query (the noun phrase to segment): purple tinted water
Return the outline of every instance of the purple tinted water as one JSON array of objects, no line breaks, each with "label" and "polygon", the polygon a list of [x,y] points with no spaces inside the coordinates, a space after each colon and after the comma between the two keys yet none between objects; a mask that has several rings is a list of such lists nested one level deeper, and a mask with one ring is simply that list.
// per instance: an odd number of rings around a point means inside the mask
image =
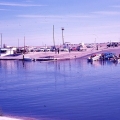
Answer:
[{"label": "purple tinted water", "polygon": [[39,119],[56,120],[112,120],[116,120],[120,119],[119,111],[120,111],[120,69],[120,64],[116,64],[109,62],[102,63],[100,62],[95,62],[92,64],[88,64],[85,59],[77,60],[64,61],[50,62],[25,62],[24,65],[22,61],[0,61],[0,108],[3,114],[13,115],[14,116],[27,117],[31,117]]}]

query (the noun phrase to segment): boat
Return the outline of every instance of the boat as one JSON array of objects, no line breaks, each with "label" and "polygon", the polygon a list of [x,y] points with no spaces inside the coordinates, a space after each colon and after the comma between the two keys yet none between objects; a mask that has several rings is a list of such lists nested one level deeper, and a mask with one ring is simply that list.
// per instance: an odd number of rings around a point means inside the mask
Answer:
[{"label": "boat", "polygon": [[115,54],[113,53],[104,53],[103,56],[104,54],[104,59],[107,59],[108,60],[115,57]]},{"label": "boat", "polygon": [[99,60],[101,56],[101,54],[95,54],[91,55],[90,58],[89,56],[87,60],[89,61],[87,62],[91,62]]},{"label": "boat", "polygon": [[1,57],[14,55],[14,54],[16,50],[16,48],[11,48],[13,47],[9,48],[0,48],[0,55]]},{"label": "boat", "polygon": [[40,57],[35,60],[40,61],[48,61],[55,60],[57,59],[53,57],[55,56],[47,56],[45,57]]},{"label": "boat", "polygon": [[117,62],[120,63],[120,58],[119,59],[118,57]]},{"label": "boat", "polygon": [[118,62],[119,64],[120,60],[120,57],[119,59],[116,55],[116,57],[110,59],[110,61],[115,62],[115,63]]},{"label": "boat", "polygon": [[27,56],[22,59],[25,61],[35,61],[35,59],[33,58],[27,57]]}]

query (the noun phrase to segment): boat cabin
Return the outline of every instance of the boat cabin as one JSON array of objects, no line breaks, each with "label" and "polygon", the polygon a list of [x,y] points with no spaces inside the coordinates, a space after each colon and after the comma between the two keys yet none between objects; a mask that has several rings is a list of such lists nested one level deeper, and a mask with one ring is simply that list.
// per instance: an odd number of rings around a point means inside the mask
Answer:
[{"label": "boat cabin", "polygon": [[16,48],[1,48],[0,51],[0,56],[1,56],[14,55],[14,54],[16,50]]}]

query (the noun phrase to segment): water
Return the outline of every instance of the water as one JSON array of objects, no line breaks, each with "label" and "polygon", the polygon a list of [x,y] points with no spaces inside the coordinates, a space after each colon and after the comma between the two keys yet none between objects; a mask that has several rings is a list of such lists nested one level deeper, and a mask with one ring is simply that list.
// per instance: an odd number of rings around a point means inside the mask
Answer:
[{"label": "water", "polygon": [[39,119],[52,120],[111,120],[116,120],[120,119],[119,110],[120,112],[120,72],[119,74],[120,68],[120,64],[116,64],[109,62],[102,63],[100,62],[95,62],[92,64],[88,64],[85,59],[65,61],[49,62],[25,62],[24,65],[22,61],[0,61],[0,109],[4,115],[8,115],[24,117],[30,117]]}]

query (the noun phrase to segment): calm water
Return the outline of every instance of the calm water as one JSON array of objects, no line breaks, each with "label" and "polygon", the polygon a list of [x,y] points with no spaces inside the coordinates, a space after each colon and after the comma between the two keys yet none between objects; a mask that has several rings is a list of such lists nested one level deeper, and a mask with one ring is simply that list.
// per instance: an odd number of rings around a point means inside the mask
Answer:
[{"label": "calm water", "polygon": [[77,60],[64,61],[52,62],[25,62],[24,65],[22,61],[0,61],[0,108],[3,114],[24,117],[31,117],[39,119],[44,118],[47,120],[119,120],[120,118],[120,64],[115,64],[108,62],[103,63],[97,62],[92,64],[88,64],[85,59]]}]

